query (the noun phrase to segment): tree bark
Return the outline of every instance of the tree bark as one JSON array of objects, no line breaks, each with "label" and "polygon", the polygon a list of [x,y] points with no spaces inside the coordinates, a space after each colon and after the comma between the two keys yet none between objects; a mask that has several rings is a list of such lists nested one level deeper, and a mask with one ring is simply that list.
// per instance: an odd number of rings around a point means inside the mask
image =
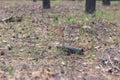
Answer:
[{"label": "tree bark", "polygon": [[37,2],[37,0],[33,0],[33,2]]},{"label": "tree bark", "polygon": [[50,9],[50,0],[42,0],[43,4],[43,9]]},{"label": "tree bark", "polygon": [[105,6],[109,6],[110,4],[110,0],[102,0],[102,4]]},{"label": "tree bark", "polygon": [[96,9],[96,0],[86,0],[86,12],[89,13],[94,13]]}]

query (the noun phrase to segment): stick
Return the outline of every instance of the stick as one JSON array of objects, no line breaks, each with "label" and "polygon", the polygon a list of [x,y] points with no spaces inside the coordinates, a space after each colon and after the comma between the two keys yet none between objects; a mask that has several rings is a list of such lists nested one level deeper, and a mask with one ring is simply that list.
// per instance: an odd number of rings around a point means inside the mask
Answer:
[{"label": "stick", "polygon": [[1,19],[0,22],[21,22],[22,18],[22,17],[23,16],[14,18],[13,16],[9,16],[9,17]]},{"label": "stick", "polygon": [[57,49],[60,49],[68,53],[68,55],[75,53],[79,54],[80,55],[85,55],[83,53],[83,49],[81,48],[79,48],[71,46],[57,46]]},{"label": "stick", "polygon": [[6,21],[6,22],[12,19],[12,16],[9,16],[9,17],[1,19],[0,22],[2,22]]},{"label": "stick", "polygon": [[114,68],[120,71],[119,67],[114,65],[114,64],[109,55],[107,54],[108,59],[113,68]]}]

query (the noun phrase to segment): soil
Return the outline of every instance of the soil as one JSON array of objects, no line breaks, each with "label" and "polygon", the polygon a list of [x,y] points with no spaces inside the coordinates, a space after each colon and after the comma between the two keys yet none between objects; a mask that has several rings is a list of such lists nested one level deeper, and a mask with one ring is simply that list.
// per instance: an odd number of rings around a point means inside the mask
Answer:
[{"label": "soil", "polygon": [[[99,15],[99,11],[95,14],[86,14],[84,11],[84,2],[80,1],[53,1],[52,4],[51,9],[45,9],[47,10],[42,9],[42,1],[35,2],[29,1],[1,1],[0,6],[0,19],[5,19],[11,16],[16,20],[1,21],[0,24],[0,80],[120,80],[120,22],[120,18],[114,16],[120,15],[115,13],[117,10],[120,14],[120,7],[119,2],[115,2],[109,6],[102,6],[100,2],[97,2],[97,10],[101,11],[101,15]],[[56,46],[71,46],[84,49],[84,55],[75,54],[75,53],[69,55],[65,52],[56,48]],[[115,15],[111,18],[109,15],[105,15],[104,12],[110,12],[111,15]],[[17,20],[18,17],[22,20]]]}]

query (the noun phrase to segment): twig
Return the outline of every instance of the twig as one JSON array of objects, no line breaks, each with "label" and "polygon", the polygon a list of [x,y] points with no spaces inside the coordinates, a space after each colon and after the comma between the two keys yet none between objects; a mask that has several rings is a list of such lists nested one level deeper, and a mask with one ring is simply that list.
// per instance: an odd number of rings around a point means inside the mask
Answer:
[{"label": "twig", "polygon": [[0,18],[0,22],[5,22],[6,20],[6,22],[12,19],[12,16],[9,16],[9,17],[1,19]]},{"label": "twig", "polygon": [[108,59],[113,68],[114,68],[120,71],[119,67],[114,65],[114,64],[109,55],[107,54]]},{"label": "twig", "polygon": [[6,18],[0,19],[0,22],[21,22],[22,18],[22,16],[20,17],[14,17],[12,16],[14,15],[10,16]]}]

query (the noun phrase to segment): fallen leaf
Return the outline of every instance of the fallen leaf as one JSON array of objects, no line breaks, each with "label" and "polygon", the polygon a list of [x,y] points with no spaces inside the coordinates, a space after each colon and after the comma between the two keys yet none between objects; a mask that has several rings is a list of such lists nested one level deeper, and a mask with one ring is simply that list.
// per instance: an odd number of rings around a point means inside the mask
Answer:
[{"label": "fallen leaf", "polygon": [[40,71],[36,71],[32,72],[32,77],[39,77],[40,75]]},{"label": "fallen leaf", "polygon": [[57,34],[59,36],[63,35],[63,32],[61,30],[57,29],[54,31],[56,35]]},{"label": "fallen leaf", "polygon": [[46,70],[46,74],[51,77],[55,76],[57,74],[55,72],[50,70]]}]

